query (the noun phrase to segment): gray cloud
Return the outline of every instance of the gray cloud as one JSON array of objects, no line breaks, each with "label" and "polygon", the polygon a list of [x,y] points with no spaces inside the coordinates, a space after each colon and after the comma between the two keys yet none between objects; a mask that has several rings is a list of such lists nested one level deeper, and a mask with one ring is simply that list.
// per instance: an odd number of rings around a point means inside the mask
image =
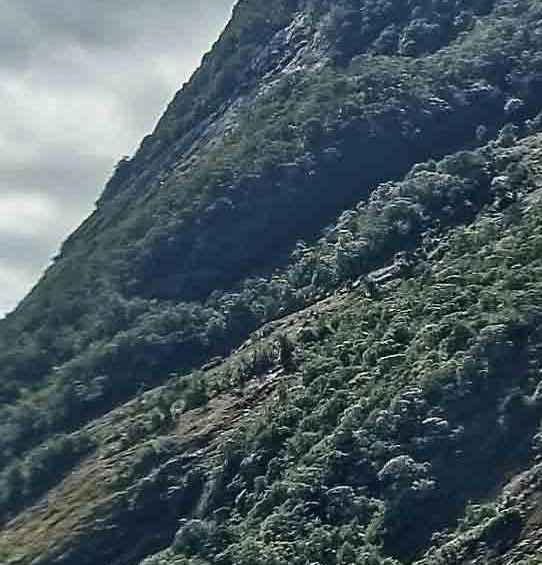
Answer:
[{"label": "gray cloud", "polygon": [[174,93],[188,77],[224,26],[235,0],[26,0],[0,0],[2,19],[0,30],[0,316],[15,305],[35,282],[68,233],[87,215],[120,155],[133,153],[142,137],[150,131]]},{"label": "gray cloud", "polygon": [[7,61],[32,65],[42,49],[74,43],[88,49],[101,51],[122,48],[130,44],[139,49],[144,42],[147,47],[153,45],[162,52],[165,45],[176,44],[180,49],[187,48],[179,39],[185,38],[191,43],[202,44],[200,40],[205,38],[205,43],[214,38],[225,17],[229,14],[233,1],[223,0],[153,0],[94,0],[90,1],[82,0],[1,0],[3,23],[1,45],[5,48],[2,56]]}]

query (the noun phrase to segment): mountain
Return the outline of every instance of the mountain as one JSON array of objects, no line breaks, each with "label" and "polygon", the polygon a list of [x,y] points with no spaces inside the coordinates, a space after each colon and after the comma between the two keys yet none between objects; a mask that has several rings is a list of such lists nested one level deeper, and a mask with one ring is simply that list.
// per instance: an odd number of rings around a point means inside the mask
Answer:
[{"label": "mountain", "polygon": [[542,13],[540,0],[240,0],[226,29],[133,157],[121,159],[89,218],[69,237],[36,287],[0,325],[0,561],[7,565],[143,565],[534,564],[542,552]]}]

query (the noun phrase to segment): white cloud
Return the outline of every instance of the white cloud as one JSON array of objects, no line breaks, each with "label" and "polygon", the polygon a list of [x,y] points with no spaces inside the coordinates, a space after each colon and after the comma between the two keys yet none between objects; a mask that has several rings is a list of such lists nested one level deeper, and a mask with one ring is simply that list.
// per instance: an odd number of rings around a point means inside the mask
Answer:
[{"label": "white cloud", "polygon": [[0,195],[0,236],[5,235],[28,237],[40,236],[44,230],[53,226],[60,212],[54,201],[45,195],[26,193],[23,192],[10,194]]},{"label": "white cloud", "polygon": [[7,312],[13,309],[16,305],[21,295],[28,290],[28,274],[19,272],[11,266],[5,266],[0,261],[0,312]]}]

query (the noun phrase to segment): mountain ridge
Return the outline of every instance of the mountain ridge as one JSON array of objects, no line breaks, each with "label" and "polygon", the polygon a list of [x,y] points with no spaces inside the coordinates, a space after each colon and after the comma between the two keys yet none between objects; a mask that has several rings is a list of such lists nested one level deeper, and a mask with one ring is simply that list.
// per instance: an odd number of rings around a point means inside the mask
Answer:
[{"label": "mountain ridge", "polygon": [[[40,284],[0,326],[1,517],[0,554],[7,564],[87,563],[192,565],[206,563],[462,563],[476,555],[483,562],[502,562],[510,551],[526,560],[530,550],[517,544],[536,520],[537,449],[540,412],[537,375],[539,359],[537,282],[542,67],[539,1],[411,1],[399,6],[381,0],[264,3],[248,0],[239,2],[224,33],[133,158],[121,160],[91,216],[67,241]],[[510,476],[531,477],[510,504],[497,494]],[[469,469],[478,469],[490,484],[468,479]],[[137,525],[147,516],[156,516],[156,527]],[[311,538],[314,548],[301,545],[303,537]]]}]

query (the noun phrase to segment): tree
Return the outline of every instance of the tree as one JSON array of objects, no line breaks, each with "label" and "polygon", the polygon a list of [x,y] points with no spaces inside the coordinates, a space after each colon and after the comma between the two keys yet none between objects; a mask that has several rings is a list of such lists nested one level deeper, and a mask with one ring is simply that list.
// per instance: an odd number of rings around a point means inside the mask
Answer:
[{"label": "tree", "polygon": [[286,372],[290,372],[295,369],[294,358],[294,346],[291,340],[285,335],[281,334],[278,339],[279,351],[279,357],[280,363]]},{"label": "tree", "polygon": [[184,411],[187,411],[202,407],[207,405],[209,401],[208,389],[207,388],[207,383],[202,375],[194,375],[188,388],[185,393],[184,402]]}]

